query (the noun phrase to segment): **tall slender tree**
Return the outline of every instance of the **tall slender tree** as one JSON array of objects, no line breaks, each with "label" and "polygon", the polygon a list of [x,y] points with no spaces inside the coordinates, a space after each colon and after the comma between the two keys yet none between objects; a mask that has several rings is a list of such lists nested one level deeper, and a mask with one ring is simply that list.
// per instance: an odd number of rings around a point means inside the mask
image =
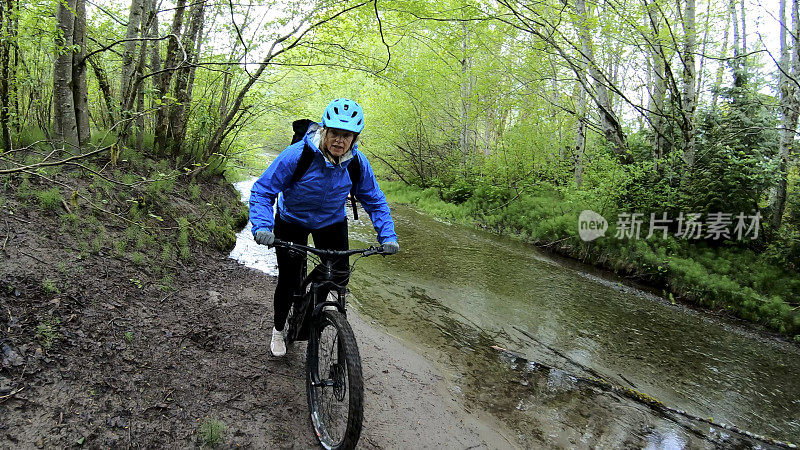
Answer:
[{"label": "tall slender tree", "polygon": [[577,26],[580,43],[580,49],[581,57],[586,59],[589,74],[593,82],[591,88],[598,111],[602,133],[614,150],[622,162],[631,162],[632,158],[628,151],[626,141],[621,124],[612,107],[608,87],[608,79],[599,68],[595,55],[590,30],[590,12],[586,10],[586,0],[574,0],[578,19]]},{"label": "tall slender tree", "polygon": [[683,18],[684,40],[682,59],[683,66],[682,107],[682,124],[681,129],[683,134],[684,146],[683,158],[686,166],[690,168],[694,165],[695,157],[695,143],[696,139],[694,114],[696,107],[696,43],[695,0],[685,0]]},{"label": "tall slender tree", "polygon": [[134,73],[136,62],[136,57],[137,39],[140,34],[140,28],[144,12],[145,0],[132,0],[130,5],[128,22],[126,28],[124,47],[120,80],[120,104],[124,105],[128,102],[129,92],[131,88],[131,80]]},{"label": "tall slender tree", "polygon": [[198,48],[198,41],[203,31],[205,2],[197,2],[190,7],[187,30],[183,37],[183,47],[186,57],[186,63],[177,68],[175,75],[175,94],[176,102],[171,105],[169,112],[169,119],[168,134],[172,149],[173,156],[177,157],[181,152],[185,136],[188,117],[187,112],[191,99],[189,92],[191,91],[190,83],[192,68],[199,55]]},{"label": "tall slender tree", "polygon": [[89,116],[86,57],[86,0],[76,0],[75,9],[74,35],[73,42],[75,50],[72,54],[73,59],[72,70],[72,88],[79,141],[81,145],[87,144],[90,140],[91,136]]},{"label": "tall slender tree", "polygon": [[728,52],[729,38],[731,22],[731,12],[729,8],[726,15],[723,37],[722,42],[722,47],[720,53],[720,60],[716,71],[714,83],[711,90],[712,92],[711,109],[716,110],[719,94],[721,88],[725,65],[724,60],[727,56]]},{"label": "tall slender tree", "polygon": [[64,0],[59,2],[57,17],[57,29],[55,42],[56,54],[53,71],[53,123],[54,135],[57,143],[66,147],[79,148],[79,138],[73,91],[73,43],[75,20],[75,11],[77,0]]},{"label": "tall slender tree", "polygon": [[800,78],[800,46],[798,42],[798,38],[800,31],[800,18],[798,12],[798,0],[793,0],[791,12],[791,32],[789,32],[789,25],[786,20],[786,0],[780,0],[779,7],[779,18],[781,23],[779,35],[780,45],[779,76],[781,123],[782,122],[780,145],[778,156],[779,163],[778,182],[774,190],[772,209],[771,225],[776,229],[781,226],[786,203],[788,168],[793,153],[800,110],[800,98],[797,82]]},{"label": "tall slender tree", "polygon": [[184,55],[181,48],[180,41],[181,31],[183,27],[183,17],[186,5],[186,0],[178,0],[174,13],[171,31],[171,36],[168,43],[164,67],[158,81],[158,89],[162,99],[156,115],[154,144],[156,153],[161,154],[166,154],[168,150],[169,114],[169,103],[167,99],[174,69],[184,63]]},{"label": "tall slender tree", "polygon": [[7,6],[11,2],[0,2],[0,33],[2,36],[2,42],[0,42],[0,135],[0,150],[11,150],[10,116],[11,104],[9,92],[10,86],[9,80],[10,76],[11,39],[10,32],[10,28],[6,24],[11,22],[12,11]]},{"label": "tall slender tree", "polygon": [[665,128],[665,100],[667,88],[666,79],[666,63],[665,52],[661,37],[662,27],[662,17],[655,4],[649,4],[646,10],[646,16],[651,32],[650,56],[651,66],[650,76],[652,84],[647,109],[647,118],[653,133],[653,157],[657,170],[661,159],[665,154],[667,143]]}]

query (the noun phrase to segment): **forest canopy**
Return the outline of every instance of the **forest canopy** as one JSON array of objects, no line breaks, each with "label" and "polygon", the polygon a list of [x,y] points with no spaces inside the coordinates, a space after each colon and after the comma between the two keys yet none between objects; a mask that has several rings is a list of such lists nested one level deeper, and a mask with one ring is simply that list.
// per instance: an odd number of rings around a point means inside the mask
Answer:
[{"label": "forest canopy", "polygon": [[[800,17],[797,0],[783,0],[772,6],[749,0],[643,0],[443,1],[386,0],[313,2],[140,0],[122,3],[106,0],[0,1],[0,174],[13,174],[101,154],[124,159],[126,150],[168,162],[171,169],[186,177],[230,175],[255,164],[263,150],[280,151],[288,144],[294,118],[317,118],[327,102],[336,97],[355,98],[367,113],[360,146],[385,177],[428,192],[485,226],[530,237],[537,243],[556,244],[569,254],[662,282],[681,295],[724,299],[740,315],[764,321],[783,331],[800,329],[798,283],[769,284],[768,278],[796,280],[800,259],[800,205],[796,143],[800,98]],[[730,214],[760,219],[750,238],[634,239],[587,243],[578,239],[577,218],[581,210],[594,210],[614,223],[619,214],[642,213],[645,231],[655,216]],[[673,222],[668,231],[677,236],[681,225]]]}]

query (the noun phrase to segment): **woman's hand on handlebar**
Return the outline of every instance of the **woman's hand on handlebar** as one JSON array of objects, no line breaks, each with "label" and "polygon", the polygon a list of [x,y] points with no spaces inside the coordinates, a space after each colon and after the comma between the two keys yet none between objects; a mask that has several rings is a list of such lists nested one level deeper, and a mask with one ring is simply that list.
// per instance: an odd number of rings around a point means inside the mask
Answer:
[{"label": "woman's hand on handlebar", "polygon": [[257,243],[261,245],[265,245],[269,246],[273,244],[275,240],[275,237],[273,232],[266,230],[259,230],[255,233],[254,238]]},{"label": "woman's hand on handlebar", "polygon": [[396,254],[399,250],[399,246],[398,242],[394,241],[388,241],[390,242],[385,242],[380,248],[380,253],[386,255]]}]

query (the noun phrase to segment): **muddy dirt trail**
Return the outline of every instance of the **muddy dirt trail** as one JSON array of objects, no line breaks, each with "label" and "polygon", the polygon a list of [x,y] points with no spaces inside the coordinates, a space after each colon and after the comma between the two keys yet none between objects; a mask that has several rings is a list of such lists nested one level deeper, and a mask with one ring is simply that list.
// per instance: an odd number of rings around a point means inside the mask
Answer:
[{"label": "muddy dirt trail", "polygon": [[[198,248],[188,264],[180,263],[170,290],[164,291],[148,280],[149,269],[100,251],[87,256],[49,214],[28,210],[6,217],[8,239],[0,258],[0,448],[105,447],[192,447],[201,446],[267,448],[313,448],[318,446],[307,416],[304,376],[305,346],[295,343],[285,359],[272,358],[268,349],[274,279],[228,259],[225,252]],[[422,357],[353,312],[350,316],[363,357],[366,396],[364,429],[359,446],[366,448],[417,447],[506,447],[510,444],[493,423],[490,427],[464,413],[443,385],[443,378]]]}]

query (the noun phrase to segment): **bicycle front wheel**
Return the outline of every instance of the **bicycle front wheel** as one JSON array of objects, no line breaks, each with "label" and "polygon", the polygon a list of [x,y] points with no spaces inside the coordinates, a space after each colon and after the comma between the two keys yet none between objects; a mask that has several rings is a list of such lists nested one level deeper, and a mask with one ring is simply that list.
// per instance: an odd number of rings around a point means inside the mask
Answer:
[{"label": "bicycle front wheel", "polygon": [[339,311],[327,310],[321,313],[318,321],[315,325],[308,343],[306,369],[308,406],[313,427],[322,446],[327,449],[350,449],[355,447],[359,439],[363,420],[363,386],[361,361],[353,331],[343,315]]}]

